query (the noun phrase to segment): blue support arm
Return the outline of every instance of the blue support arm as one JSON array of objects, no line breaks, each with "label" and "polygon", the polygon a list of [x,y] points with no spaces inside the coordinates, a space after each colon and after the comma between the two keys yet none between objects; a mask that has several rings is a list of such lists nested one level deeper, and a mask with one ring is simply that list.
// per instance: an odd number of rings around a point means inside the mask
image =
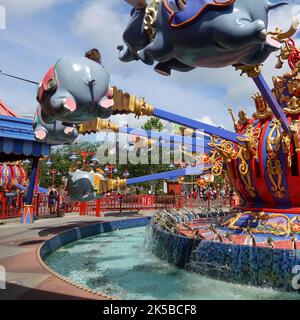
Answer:
[{"label": "blue support arm", "polygon": [[208,165],[202,166],[189,167],[184,169],[170,171],[151,175],[134,178],[127,179],[126,182],[127,185],[131,185],[141,183],[158,180],[166,179],[183,176],[194,175],[200,175],[211,168],[212,167]]},{"label": "blue support arm", "polygon": [[210,137],[208,136],[203,136],[203,138],[194,138],[187,136],[175,135],[171,135],[164,133],[159,132],[155,132],[147,130],[137,129],[129,127],[121,127],[119,130],[120,133],[131,134],[144,137],[151,139],[162,140],[160,139],[165,140],[170,142],[173,143],[196,146],[200,146],[203,145],[203,139],[204,141],[204,146],[206,146],[209,142],[210,144]]},{"label": "blue support arm", "polygon": [[210,125],[191,119],[175,114],[156,108],[155,108],[152,115],[161,119],[165,120],[182,125],[186,127],[191,128],[197,130],[201,130],[205,133],[211,135],[217,136],[223,139],[236,143],[241,144],[241,142],[236,138],[240,137],[244,137],[244,136],[237,134],[233,132]]},{"label": "blue support arm", "polygon": [[34,191],[36,180],[38,169],[39,159],[38,157],[34,157],[33,159],[32,168],[27,194],[26,201],[26,205],[30,205],[33,204]]},{"label": "blue support arm", "polygon": [[[193,146],[189,145],[185,146],[185,147],[184,151],[191,152],[200,153],[204,153],[202,152],[208,153],[210,152],[212,148],[206,143],[205,142],[204,146]],[[178,150],[182,149],[182,145],[178,144],[166,143],[155,142],[155,145],[160,145],[158,146],[174,149],[178,149]]]},{"label": "blue support arm", "polygon": [[284,131],[290,134],[292,134],[291,133],[288,121],[286,116],[282,110],[282,109],[271,90],[263,76],[260,73],[260,75],[252,79],[260,91],[262,95],[266,101],[273,112],[276,118],[281,121],[282,127]]}]

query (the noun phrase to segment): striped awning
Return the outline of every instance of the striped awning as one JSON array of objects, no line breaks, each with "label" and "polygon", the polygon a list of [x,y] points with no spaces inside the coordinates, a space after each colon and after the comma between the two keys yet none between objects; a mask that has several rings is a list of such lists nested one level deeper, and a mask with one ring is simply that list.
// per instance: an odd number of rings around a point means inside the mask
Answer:
[{"label": "striped awning", "polygon": [[7,158],[9,161],[21,159],[25,157],[44,157],[49,155],[51,150],[51,146],[44,143],[40,143],[35,140],[33,127],[32,126],[32,120],[21,118],[5,116],[0,116],[0,153],[1,161]]}]

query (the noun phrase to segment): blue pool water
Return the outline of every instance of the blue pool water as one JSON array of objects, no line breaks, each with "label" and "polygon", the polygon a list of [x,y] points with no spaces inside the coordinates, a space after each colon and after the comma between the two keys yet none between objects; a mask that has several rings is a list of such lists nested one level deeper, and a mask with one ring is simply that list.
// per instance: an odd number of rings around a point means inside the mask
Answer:
[{"label": "blue pool water", "polygon": [[259,288],[227,283],[200,276],[174,267],[152,255],[145,247],[144,241],[146,228],[127,229],[103,234],[81,240],[60,249],[46,259],[46,263],[54,270],[64,276],[86,287],[121,299],[132,300],[152,299],[158,300],[162,299],[166,300],[175,299],[179,300],[222,299],[234,300],[239,299],[300,299],[299,294],[285,293],[266,288]]}]

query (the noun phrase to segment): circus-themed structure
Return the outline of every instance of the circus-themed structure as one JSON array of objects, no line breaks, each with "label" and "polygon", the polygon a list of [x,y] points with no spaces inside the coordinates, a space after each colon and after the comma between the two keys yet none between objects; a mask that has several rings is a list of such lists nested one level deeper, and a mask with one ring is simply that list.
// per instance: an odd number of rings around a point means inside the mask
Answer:
[{"label": "circus-themed structure", "polygon": [[[32,127],[32,120],[19,117],[6,106],[4,102],[0,101],[0,157],[1,161],[0,168],[0,185],[1,191],[6,192],[16,189],[23,191],[27,188],[26,197],[26,204],[22,213],[21,223],[33,223],[33,197],[37,181],[37,175],[39,159],[43,157],[49,156],[51,150],[51,146],[37,141],[34,136],[34,131]],[[26,159],[32,159],[32,167],[31,176],[28,178],[22,162]]]},{"label": "circus-themed structure", "polygon": [[[188,264],[190,270],[227,280],[260,285],[267,285],[291,291],[292,268],[299,263],[300,229],[300,197],[297,187],[300,181],[300,52],[294,39],[299,23],[293,18],[289,30],[268,31],[268,12],[285,4],[283,3],[271,4],[264,0],[249,1],[243,0],[215,1],[190,1],[152,0],[149,4],[142,0],[127,0],[133,6],[130,21],[123,35],[126,46],[119,46],[119,57],[122,62],[141,61],[147,65],[152,65],[156,62],[155,70],[163,75],[171,75],[172,70],[186,72],[199,67],[215,68],[233,65],[232,71],[248,75],[240,81],[254,81],[259,93],[253,93],[254,113],[249,118],[244,111],[239,111],[239,119],[229,110],[235,130],[230,131],[178,115],[153,106],[145,100],[111,85],[109,74],[96,57],[64,57],[51,67],[40,84],[37,97],[39,105],[34,122],[34,135],[40,146],[71,143],[80,135],[106,130],[142,136],[164,148],[161,134],[116,125],[105,119],[115,114],[143,116],[153,116],[193,129],[193,135],[184,138],[187,149],[198,161],[197,166],[146,176],[127,179],[107,179],[101,174],[90,171],[73,170],[68,180],[68,190],[71,197],[78,201],[91,201],[110,191],[130,185],[148,181],[208,173],[218,176],[225,172],[232,186],[241,197],[242,203],[231,211],[229,216],[223,219],[202,219],[201,213],[160,212],[152,220],[151,225],[154,253],[180,266]],[[279,74],[274,77],[271,89],[263,76],[263,62],[276,50],[278,54],[276,65]],[[182,145],[182,136],[163,134],[163,141],[169,141],[174,150]],[[280,70],[285,63],[289,66],[289,71],[284,73]]]},{"label": "circus-themed structure", "polygon": [[0,180],[0,184],[3,189],[7,191],[9,191],[15,187],[21,186],[25,186],[26,184],[27,179],[27,175],[25,170],[21,163],[15,162],[17,163],[1,163],[0,168],[1,176]]}]

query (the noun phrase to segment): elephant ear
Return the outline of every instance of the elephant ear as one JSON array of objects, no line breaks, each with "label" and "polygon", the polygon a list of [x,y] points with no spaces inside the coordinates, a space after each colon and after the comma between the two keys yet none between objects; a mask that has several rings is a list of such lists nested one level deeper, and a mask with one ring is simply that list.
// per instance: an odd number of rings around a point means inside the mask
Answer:
[{"label": "elephant ear", "polygon": [[172,8],[173,0],[164,0],[163,3],[163,7],[167,16],[168,16],[170,23],[173,28],[180,28],[188,25],[201,17],[201,15],[209,9],[216,9],[221,10],[226,8],[234,4],[236,0],[217,0],[195,1],[187,1],[186,5],[185,5],[184,9],[174,12]]},{"label": "elephant ear", "polygon": [[53,92],[56,90],[57,90],[59,82],[57,78],[55,69],[56,65],[53,65],[49,70],[42,81],[38,89],[37,100],[40,104],[42,101],[45,93],[49,92]]}]

